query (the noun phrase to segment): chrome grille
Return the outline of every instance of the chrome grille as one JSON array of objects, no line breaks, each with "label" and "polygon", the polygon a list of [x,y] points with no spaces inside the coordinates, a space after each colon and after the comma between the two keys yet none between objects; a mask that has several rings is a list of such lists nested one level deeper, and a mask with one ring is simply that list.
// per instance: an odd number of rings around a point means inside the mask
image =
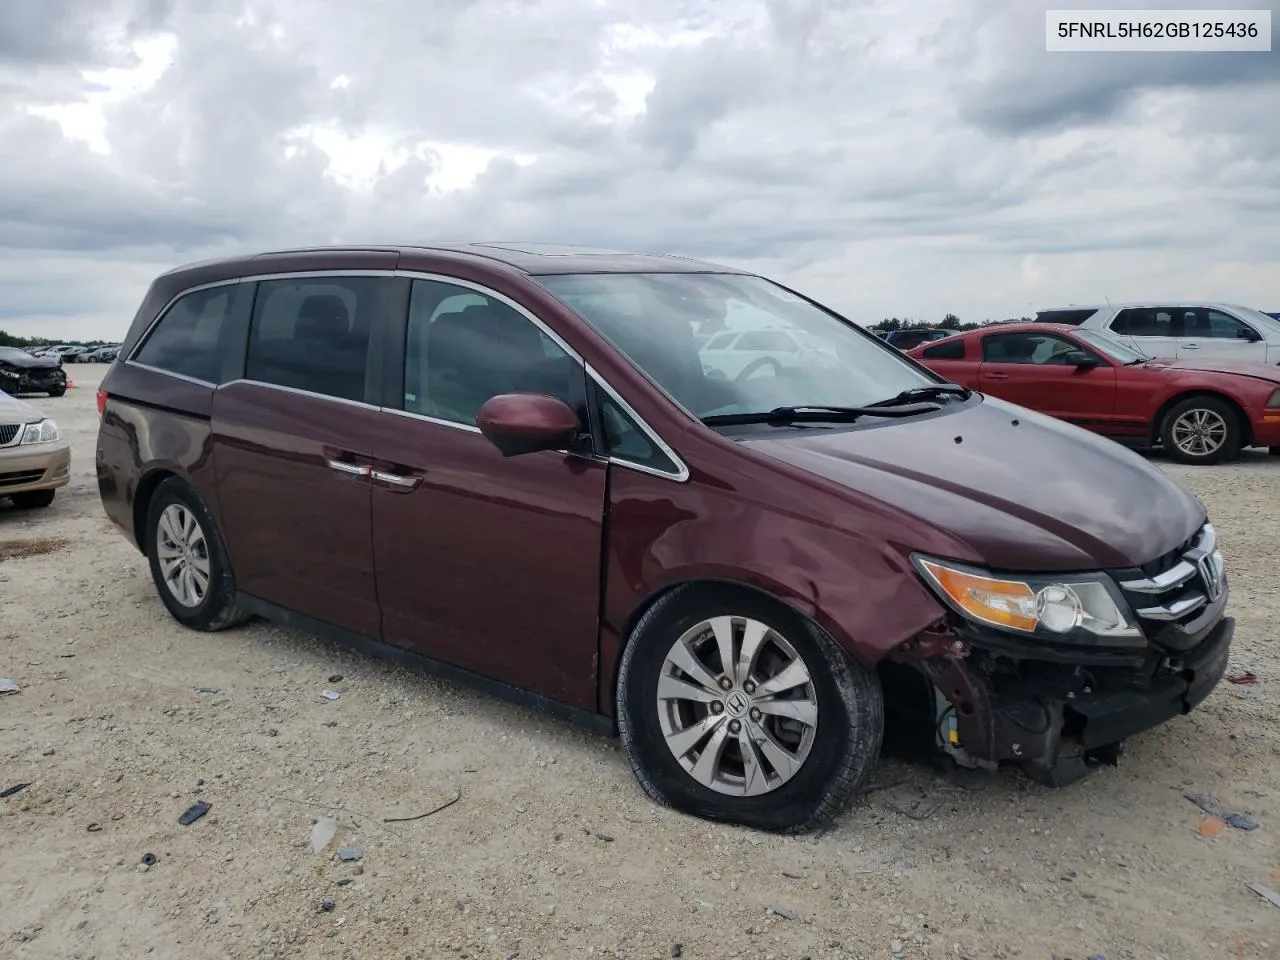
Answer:
[{"label": "chrome grille", "polygon": [[1163,558],[1158,568],[1141,571],[1145,576],[1120,579],[1119,584],[1138,617],[1156,630],[1168,625],[1185,625],[1194,621],[1204,608],[1213,605],[1227,588],[1221,555],[1217,549],[1215,529],[1207,522],[1189,545],[1177,553]]},{"label": "chrome grille", "polygon": [[22,424],[0,424],[0,446],[4,446],[13,442],[17,438],[18,432],[22,429]]}]

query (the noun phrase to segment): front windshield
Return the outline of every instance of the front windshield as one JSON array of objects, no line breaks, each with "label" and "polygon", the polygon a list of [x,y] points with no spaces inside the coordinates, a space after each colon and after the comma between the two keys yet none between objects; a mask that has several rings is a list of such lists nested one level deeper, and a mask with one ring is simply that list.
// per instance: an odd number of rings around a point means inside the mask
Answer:
[{"label": "front windshield", "polygon": [[1076,330],[1076,334],[1081,340],[1085,341],[1112,360],[1121,364],[1131,364],[1151,359],[1150,356],[1134,349],[1104,332],[1089,330]]},{"label": "front windshield", "polygon": [[[901,354],[771,282],[755,276],[727,274],[614,274],[541,276],[538,281],[580,315],[675,400],[697,417],[760,413],[784,406],[861,406],[893,397],[902,391],[939,382],[906,361]],[[731,331],[737,336],[725,349],[718,334]]]}]

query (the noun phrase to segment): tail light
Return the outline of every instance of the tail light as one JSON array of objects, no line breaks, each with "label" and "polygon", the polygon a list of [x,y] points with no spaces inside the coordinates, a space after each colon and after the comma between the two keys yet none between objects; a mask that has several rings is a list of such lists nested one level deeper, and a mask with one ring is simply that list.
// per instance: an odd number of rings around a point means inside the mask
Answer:
[{"label": "tail light", "polygon": [[96,395],[97,401],[97,409],[101,417],[104,413],[106,404],[108,397],[108,393],[102,390],[98,390]]}]

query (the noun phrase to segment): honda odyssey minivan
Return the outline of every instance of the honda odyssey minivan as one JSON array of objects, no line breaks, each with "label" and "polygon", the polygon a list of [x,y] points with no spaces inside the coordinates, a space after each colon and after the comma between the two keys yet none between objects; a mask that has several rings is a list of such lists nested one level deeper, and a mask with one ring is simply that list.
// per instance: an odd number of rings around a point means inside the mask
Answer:
[{"label": "honda odyssey minivan", "polygon": [[[154,280],[101,387],[97,477],[106,513],[146,556],[161,600],[183,626],[210,632],[259,616],[416,665],[618,735],[641,785],[655,800],[704,817],[776,830],[802,830],[830,820],[867,781],[881,749],[886,710],[923,716],[933,747],[962,766],[987,770],[1014,763],[1044,784],[1063,784],[1110,760],[1127,737],[1192,709],[1220,682],[1233,630],[1222,556],[1202,504],[1133,452],[1077,428],[948,383],[816,301],[756,275],[684,259],[532,244],[302,249],[189,265]],[[732,377],[707,375],[694,331],[745,308],[823,349],[823,364],[755,364]]]}]

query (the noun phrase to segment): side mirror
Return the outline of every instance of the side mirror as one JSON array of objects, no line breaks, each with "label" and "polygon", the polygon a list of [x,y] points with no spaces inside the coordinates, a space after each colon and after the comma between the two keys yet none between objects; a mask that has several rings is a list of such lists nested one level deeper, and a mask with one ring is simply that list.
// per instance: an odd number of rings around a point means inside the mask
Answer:
[{"label": "side mirror", "polygon": [[1246,327],[1242,327],[1237,331],[1236,338],[1251,342],[1257,342],[1262,339],[1258,333],[1250,328]]},{"label": "side mirror", "polygon": [[1074,350],[1063,354],[1063,362],[1076,368],[1082,370],[1097,368],[1100,364],[1097,358],[1087,352],[1080,350]]},{"label": "side mirror", "polygon": [[476,416],[476,423],[482,434],[506,457],[567,447],[581,431],[580,419],[564,401],[550,396],[537,394],[506,394],[493,397],[480,406]]}]

